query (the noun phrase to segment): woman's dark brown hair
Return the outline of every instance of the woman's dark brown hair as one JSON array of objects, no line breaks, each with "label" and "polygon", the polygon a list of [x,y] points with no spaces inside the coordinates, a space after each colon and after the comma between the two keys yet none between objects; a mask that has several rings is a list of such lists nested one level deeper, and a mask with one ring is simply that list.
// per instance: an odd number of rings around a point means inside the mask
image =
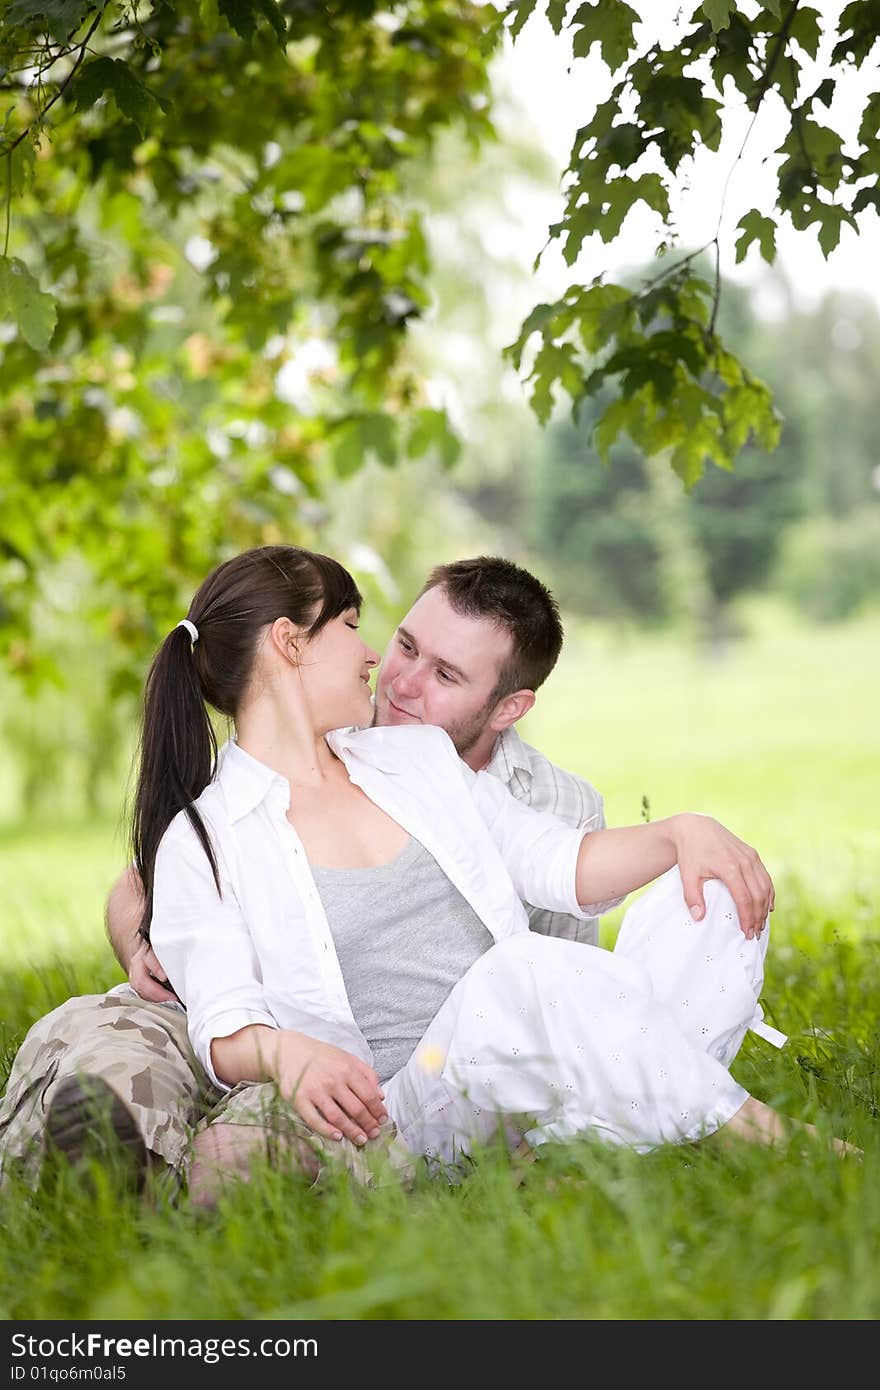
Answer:
[{"label": "woman's dark brown hair", "polygon": [[350,574],[333,558],[292,546],[275,545],[249,550],[219,565],[198,588],[186,616],[199,632],[195,643],[187,629],[177,625],[166,637],[152,662],[144,692],[139,770],[131,828],[134,861],[143,883],[145,898],[140,934],[147,940],[152,911],[155,862],[160,841],[172,820],[182,809],[186,813],[209,860],[219,892],[220,886],[215,854],[202,819],[192,804],[213,778],[218,748],[207,705],[234,720],[250,680],[260,635],[279,617],[287,617],[313,638],[328,622],[351,608],[360,609],[361,596]]}]

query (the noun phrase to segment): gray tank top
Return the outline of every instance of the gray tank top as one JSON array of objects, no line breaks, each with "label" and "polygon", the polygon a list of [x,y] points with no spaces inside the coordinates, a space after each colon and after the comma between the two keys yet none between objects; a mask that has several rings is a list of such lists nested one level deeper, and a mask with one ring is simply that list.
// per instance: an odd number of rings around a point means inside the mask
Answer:
[{"label": "gray tank top", "polygon": [[402,1067],[456,983],[493,942],[492,935],[425,848],[412,837],[391,863],[369,868],[343,869],[312,866],[312,873],[327,916],[355,1021],[373,1051],[375,1069],[384,1083]]}]

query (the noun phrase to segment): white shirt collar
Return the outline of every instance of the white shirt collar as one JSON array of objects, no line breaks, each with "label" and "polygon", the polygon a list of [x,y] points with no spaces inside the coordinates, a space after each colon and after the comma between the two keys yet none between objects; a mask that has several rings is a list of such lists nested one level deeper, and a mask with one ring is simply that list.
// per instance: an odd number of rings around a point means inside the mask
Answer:
[{"label": "white shirt collar", "polygon": [[[216,777],[222,789],[232,823],[241,820],[271,795],[285,814],[290,804],[290,786],[287,779],[245,751],[232,738],[219,750]],[[326,740],[333,752],[347,762],[347,755],[355,754],[363,761],[389,774],[400,774],[406,770],[407,744],[415,731],[411,727],[361,728],[353,726],[332,731],[326,735]]]},{"label": "white shirt collar", "polygon": [[[396,726],[351,727],[328,732],[326,739],[331,749],[347,763],[347,754],[356,756],[369,765],[389,774],[401,774],[409,771],[409,760],[420,747],[424,746],[425,730],[436,728],[428,725],[414,725]],[[437,737],[449,739],[439,728],[435,730]]]},{"label": "white shirt collar", "polygon": [[273,793],[286,813],[290,803],[290,787],[286,779],[242,749],[233,738],[222,747],[219,754],[216,777],[222,789],[229,813],[230,819],[233,823],[245,817]]}]

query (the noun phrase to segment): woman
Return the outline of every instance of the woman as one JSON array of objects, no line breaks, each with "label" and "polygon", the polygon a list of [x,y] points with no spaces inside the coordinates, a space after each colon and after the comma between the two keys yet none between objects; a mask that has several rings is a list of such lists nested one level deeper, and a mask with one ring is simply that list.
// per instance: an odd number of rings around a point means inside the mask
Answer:
[{"label": "woman", "polygon": [[[584,835],[519,805],[496,781],[463,765],[445,733],[433,727],[370,729],[370,673],[378,658],[357,634],[361,595],[335,560],[289,546],[252,550],[218,567],[201,586],[185,619],[163,641],[148,678],[133,839],[146,899],[143,926],[186,1009],[192,1045],[214,1084],[231,1093],[229,1110],[196,1140],[195,1179],[210,1183],[211,1169],[242,1167],[236,1109],[253,1114],[252,1098],[272,1083],[316,1137],[363,1147],[394,1129],[407,1152],[450,1161],[503,1126],[533,1144],[587,1132],[643,1150],[724,1131],[770,1142],[784,1132],[781,1117],[735,1084],[727,1069],[747,1029],[758,1020],[766,938],[745,940],[726,889],[709,884],[706,919],[697,927],[688,920],[674,870],[688,817]],[[629,914],[614,954],[529,933],[521,898],[549,909],[594,914],[662,874],[662,883]],[[206,704],[234,720],[236,736],[218,759]]]}]

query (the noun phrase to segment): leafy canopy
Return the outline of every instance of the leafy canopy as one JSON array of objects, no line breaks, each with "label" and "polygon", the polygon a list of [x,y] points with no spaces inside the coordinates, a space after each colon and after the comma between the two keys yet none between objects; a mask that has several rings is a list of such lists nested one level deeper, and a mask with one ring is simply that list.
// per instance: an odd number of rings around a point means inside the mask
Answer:
[{"label": "leafy canopy", "polygon": [[[690,487],[710,461],[727,469],[747,442],[773,449],[781,426],[766,387],[722,340],[717,328],[722,237],[773,261],[779,224],[817,228],[825,255],[879,206],[880,92],[866,97],[857,134],[845,144],[828,114],[841,84],[870,60],[880,26],[880,0],[846,4],[834,29],[807,0],[765,0],[764,5],[712,0],[680,11],[674,43],[652,37],[653,7],[612,0],[516,0],[505,8],[458,0],[0,0],[0,640],[24,676],[51,670],[36,615],[63,583],[70,602],[138,653],[148,648],[203,570],[229,550],[284,535],[314,540],[310,512],[327,464],[346,477],[372,456],[386,466],[430,452],[449,466],[459,445],[406,355],[407,327],[429,304],[430,261],[410,171],[429,162],[437,135],[455,122],[476,142],[490,138],[488,63],[507,28],[517,42],[536,8],[571,36],[574,63],[598,54],[612,74],[611,90],[578,130],[565,176],[563,212],[549,232],[574,270],[588,237],[610,243],[638,204],[655,215],[665,259],[637,288],[596,276],[533,310],[506,354],[529,377],[533,409],[546,421],[559,394],[598,405],[593,439],[603,459],[623,434],[645,455],[663,455]],[[785,117],[773,207],[719,208],[718,232],[706,248],[674,254],[676,199],[697,150],[719,151],[725,110],[745,104],[755,121],[772,103]],[[830,52],[821,79],[809,67],[824,42]]]},{"label": "leafy canopy", "polygon": [[[800,0],[767,0],[763,6],[720,0],[682,7],[674,43],[666,46],[655,37],[659,22],[648,0],[637,10],[619,0],[567,4],[564,0],[513,0],[505,14],[514,39],[536,8],[545,12],[556,34],[570,31],[575,62],[597,50],[613,76],[611,92],[576,134],[566,175],[564,215],[549,230],[569,266],[574,266],[587,236],[612,242],[632,209],[643,203],[657,216],[664,265],[636,288],[609,282],[603,274],[569,287],[556,303],[537,305],[506,353],[521,368],[528,348],[532,404],[542,421],[548,418],[558,391],[572,398],[575,415],[586,400],[603,403],[592,437],[604,461],[614,440],[625,433],[647,455],[666,453],[675,471],[691,487],[709,461],[728,469],[749,439],[772,450],[781,426],[767,389],[723,343],[717,331],[722,238],[735,237],[736,260],[742,261],[753,242],[769,264],[776,258],[776,228],[785,221],[800,230],[816,225],[825,257],[837,246],[844,225],[859,229],[861,213],[877,208],[880,165],[880,92],[868,95],[856,138],[846,144],[829,122],[829,110],[841,85],[872,56],[880,29],[879,0],[856,0],[843,8],[835,29],[815,7]],[[678,196],[699,150],[719,151],[725,113],[739,107],[752,112],[744,149],[760,116],[770,104],[783,115],[786,132],[779,146],[775,204],[770,210],[745,207],[733,233],[727,232],[732,210],[721,205],[716,234],[707,245],[678,258],[671,252]],[[825,75],[814,79],[811,66],[824,39],[829,58]],[[699,262],[707,250],[714,254],[714,275],[707,279]]]},{"label": "leafy canopy", "polygon": [[475,142],[491,134],[487,66],[502,21],[495,7],[461,0],[353,0],[0,0],[0,633],[14,664],[25,676],[47,665],[33,618],[56,570],[121,642],[142,655],[217,555],[281,536],[314,541],[309,509],[328,465],[344,477],[372,456],[385,465],[433,452],[447,466],[459,448],[445,416],[426,399],[422,380],[406,360],[406,327],[428,304],[428,257],[420,213],[408,192],[409,170],[429,159],[438,132],[455,123]]}]

